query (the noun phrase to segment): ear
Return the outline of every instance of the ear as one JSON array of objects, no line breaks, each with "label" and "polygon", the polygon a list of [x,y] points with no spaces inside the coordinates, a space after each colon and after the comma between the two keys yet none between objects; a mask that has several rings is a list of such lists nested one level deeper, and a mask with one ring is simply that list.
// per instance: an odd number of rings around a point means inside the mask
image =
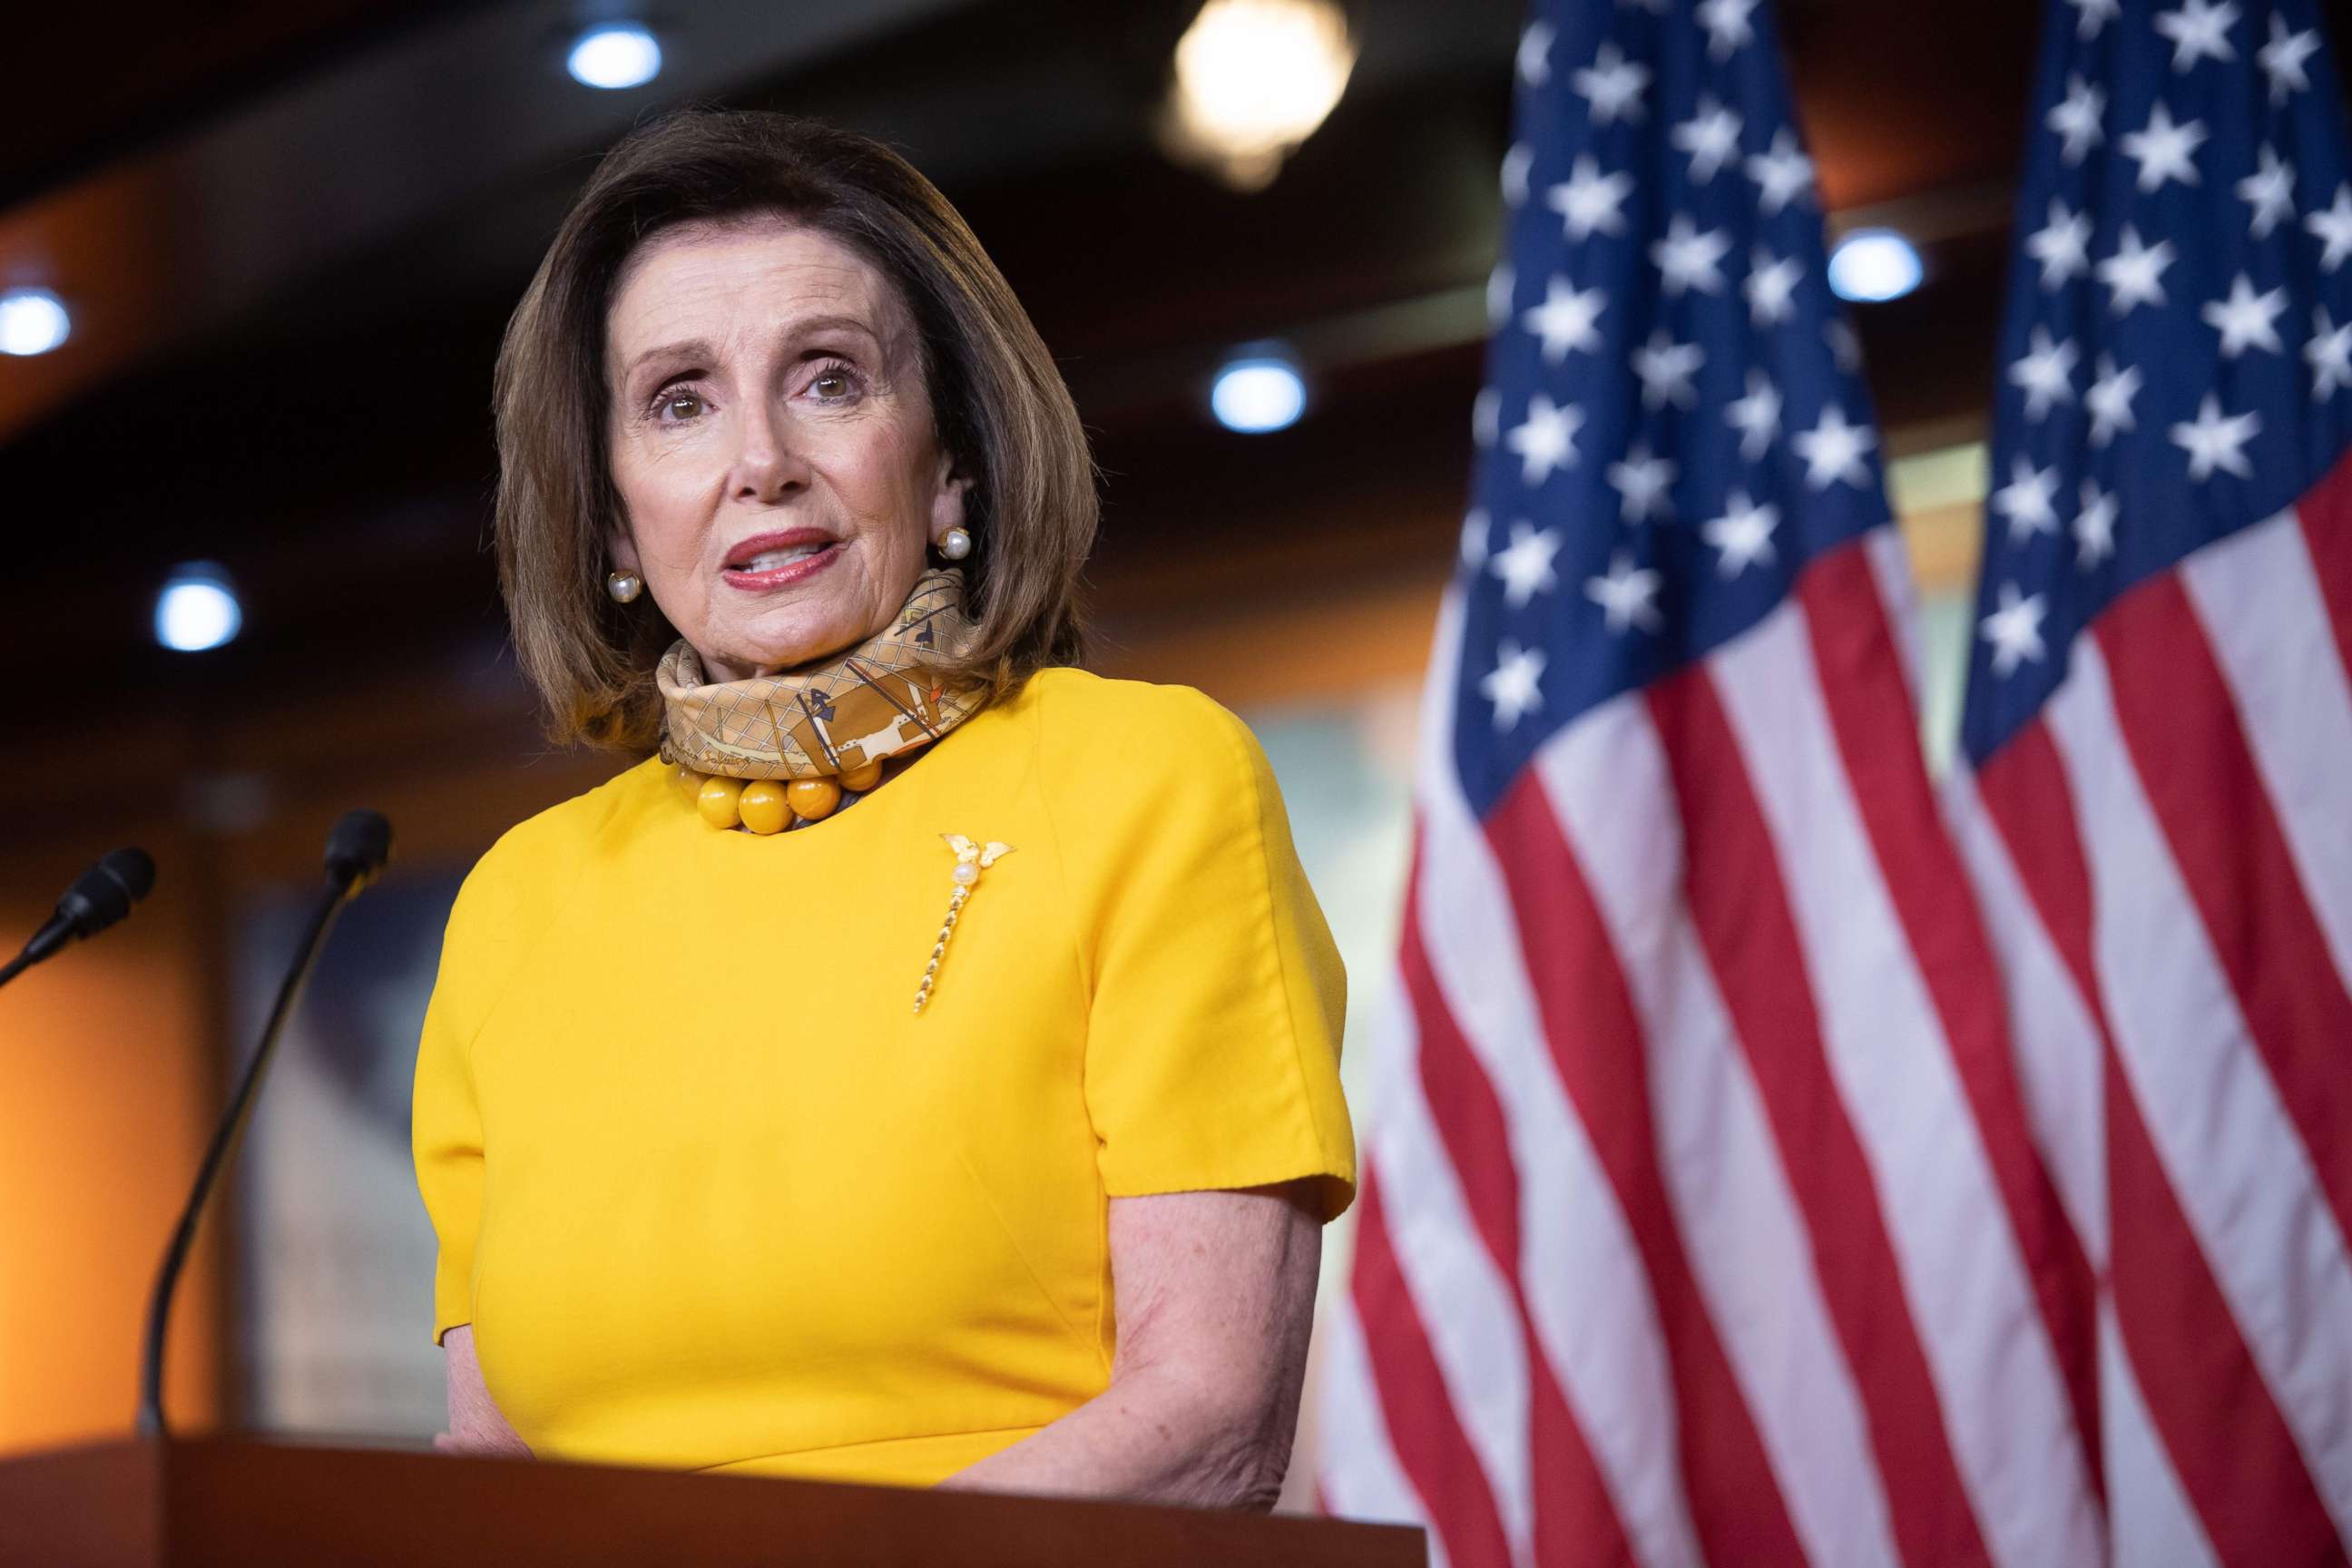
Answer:
[{"label": "ear", "polygon": [[942,453],[936,471],[928,532],[929,544],[936,548],[950,529],[965,525],[965,499],[971,483],[971,478],[957,474],[952,457]]},{"label": "ear", "polygon": [[608,539],[608,549],[614,569],[627,571],[643,576],[640,561],[633,539],[625,527],[614,529]]}]

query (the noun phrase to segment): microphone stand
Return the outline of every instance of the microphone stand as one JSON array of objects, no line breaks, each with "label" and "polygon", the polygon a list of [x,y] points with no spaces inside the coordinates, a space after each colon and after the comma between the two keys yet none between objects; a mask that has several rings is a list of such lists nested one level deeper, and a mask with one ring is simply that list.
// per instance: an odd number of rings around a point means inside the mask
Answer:
[{"label": "microphone stand", "polygon": [[156,1278],[145,1327],[137,1426],[141,1436],[161,1438],[169,1436],[163,1406],[163,1374],[170,1310],[176,1285],[194,1241],[210,1190],[233,1154],[249,1116],[259,1083],[272,1057],[285,1024],[317,961],[328,931],[374,868],[358,861],[335,859],[331,850],[329,888],[315,908],[301,940],[296,962],[279,989],[260,1041],[240,1076],[227,1110],[217,1126]]}]

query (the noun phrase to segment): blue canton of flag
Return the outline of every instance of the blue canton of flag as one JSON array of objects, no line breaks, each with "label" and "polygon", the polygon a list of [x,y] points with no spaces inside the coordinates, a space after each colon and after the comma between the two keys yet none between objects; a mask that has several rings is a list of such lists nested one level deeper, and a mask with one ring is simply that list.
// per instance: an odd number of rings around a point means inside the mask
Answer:
[{"label": "blue canton of flag", "polygon": [[1961,742],[1979,767],[2037,711],[2065,678],[2071,644],[2119,594],[2209,544],[2288,508],[2328,471],[2352,433],[2345,391],[2352,380],[2352,210],[2339,99],[2311,0],[2188,0],[2170,9],[2121,0],[2053,0],[2048,12],[2000,358],[1988,537]]},{"label": "blue canton of flag", "polygon": [[1793,121],[1770,14],[1759,0],[1544,0],[1521,37],[1516,140],[1503,165],[1508,248],[1488,288],[1495,331],[1473,426],[1480,451],[1458,568],[1465,613],[1454,752],[1468,799],[1484,815],[1546,739],[1591,708],[1698,658],[1765,617],[1815,556],[1887,520],[1876,437],[1853,336],[1829,290],[1812,167]]}]

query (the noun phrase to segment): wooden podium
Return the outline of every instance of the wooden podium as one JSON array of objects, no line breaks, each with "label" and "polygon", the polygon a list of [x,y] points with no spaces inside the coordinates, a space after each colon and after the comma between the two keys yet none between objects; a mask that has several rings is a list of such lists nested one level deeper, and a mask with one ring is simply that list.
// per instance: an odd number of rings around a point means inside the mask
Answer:
[{"label": "wooden podium", "polygon": [[446,1457],[432,1453],[321,1448],[244,1439],[113,1443],[0,1462],[0,1564],[63,1568],[421,1564],[677,1565],[793,1564],[795,1568],[1424,1568],[1423,1535],[1416,1529],[1204,1510]]}]

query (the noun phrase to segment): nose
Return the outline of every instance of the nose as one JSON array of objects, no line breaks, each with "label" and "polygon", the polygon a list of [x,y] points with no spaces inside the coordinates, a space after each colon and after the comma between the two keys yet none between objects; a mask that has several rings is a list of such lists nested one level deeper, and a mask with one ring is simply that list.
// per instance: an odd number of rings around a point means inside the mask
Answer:
[{"label": "nose", "polygon": [[806,487],[809,476],[804,458],[799,449],[788,416],[769,403],[754,403],[739,422],[739,442],[727,488],[731,500],[772,504]]}]

